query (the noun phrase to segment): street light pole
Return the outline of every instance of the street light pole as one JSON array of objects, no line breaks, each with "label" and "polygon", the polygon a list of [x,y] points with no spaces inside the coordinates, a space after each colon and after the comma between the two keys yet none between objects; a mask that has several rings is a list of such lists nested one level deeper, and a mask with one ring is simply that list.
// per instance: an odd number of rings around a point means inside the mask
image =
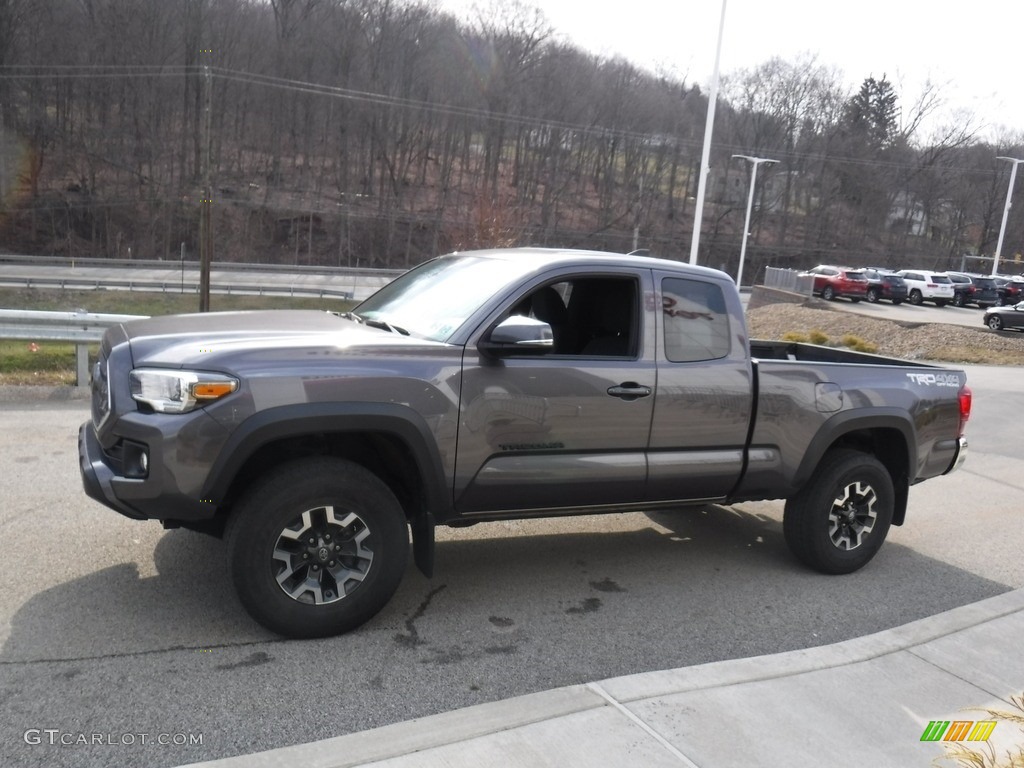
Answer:
[{"label": "street light pole", "polygon": [[1009,211],[1011,207],[1013,189],[1018,165],[1024,160],[1009,157],[999,156],[997,159],[1008,161],[1012,163],[1012,167],[999,235],[994,257],[992,271],[993,276],[998,272],[999,261],[1005,233]]},{"label": "street light pole", "polygon": [[777,163],[777,160],[744,155],[734,154],[731,158],[741,158],[751,163],[751,175],[741,249],[739,264],[736,281],[737,289],[741,288],[741,283],[744,265],[747,242],[750,227],[750,223],[758,165],[765,163]]},{"label": "street light pole", "polygon": [[724,32],[727,0],[722,0],[721,12],[716,53],[708,103],[702,152],[701,164],[699,169],[698,186],[695,210],[694,226],[689,263],[693,265],[697,263],[707,177],[709,173],[710,148],[715,116],[719,78],[720,57]]}]

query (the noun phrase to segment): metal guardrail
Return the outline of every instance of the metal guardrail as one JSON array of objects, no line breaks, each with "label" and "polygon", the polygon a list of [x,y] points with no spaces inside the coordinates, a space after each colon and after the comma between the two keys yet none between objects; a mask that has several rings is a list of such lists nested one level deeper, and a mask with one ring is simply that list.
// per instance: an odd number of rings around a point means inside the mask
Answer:
[{"label": "metal guardrail", "polygon": [[807,296],[811,296],[813,288],[813,276],[803,276],[796,270],[766,267],[764,283],[764,287],[787,291]]},{"label": "metal guardrail", "polygon": [[[194,261],[78,258],[0,254],[0,284],[30,288],[58,288],[64,290],[114,289],[119,290],[199,294],[199,263]],[[219,262],[213,265],[210,290],[212,294],[305,297],[352,300],[365,298],[401,274],[405,270],[368,268]]]},{"label": "metal guardrail", "polygon": [[[67,257],[0,254],[0,264],[9,264],[29,266],[83,267],[96,268],[139,269],[200,270],[200,263],[194,260],[130,259],[112,259],[88,257],[75,259]],[[294,265],[283,264],[219,262],[211,265],[213,270],[231,272],[276,272],[300,274],[358,276],[381,276],[394,277],[404,273],[405,269],[393,269],[362,267]]]},{"label": "metal guardrail", "polygon": [[78,387],[87,387],[89,383],[88,345],[99,342],[107,328],[121,323],[146,317],[135,315],[89,313],[82,311],[48,311],[0,309],[0,338],[36,341],[53,341],[72,342],[76,344],[76,383]]},{"label": "metal guardrail", "polygon": [[[190,279],[179,281],[139,278],[128,280],[119,280],[79,277],[22,277],[0,276],[0,284],[15,284],[29,288],[49,287],[64,290],[77,290],[112,289],[197,294],[199,290],[198,281]],[[232,283],[228,286],[211,285],[211,293],[227,295],[290,296],[303,296],[320,298],[329,297],[352,300],[355,294],[353,290],[298,285],[272,286],[257,284]]]}]

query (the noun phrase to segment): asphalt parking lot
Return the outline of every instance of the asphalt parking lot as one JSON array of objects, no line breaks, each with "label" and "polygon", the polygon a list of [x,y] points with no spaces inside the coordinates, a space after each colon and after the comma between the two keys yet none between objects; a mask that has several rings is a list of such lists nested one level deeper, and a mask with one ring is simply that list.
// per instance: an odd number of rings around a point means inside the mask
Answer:
[{"label": "asphalt parking lot", "polygon": [[874,304],[863,301],[855,303],[840,299],[836,301],[837,306],[840,302],[845,310],[871,317],[907,323],[941,323],[982,328],[984,311],[976,307],[957,307],[950,305],[940,308],[928,303],[917,306],[907,303],[896,305],[883,301]]}]

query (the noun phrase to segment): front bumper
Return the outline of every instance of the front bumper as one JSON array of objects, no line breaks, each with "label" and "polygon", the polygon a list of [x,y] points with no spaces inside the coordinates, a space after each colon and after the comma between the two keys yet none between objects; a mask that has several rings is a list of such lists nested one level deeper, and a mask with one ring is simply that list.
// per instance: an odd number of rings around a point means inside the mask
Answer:
[{"label": "front bumper", "polygon": [[117,497],[111,483],[117,475],[103,451],[91,422],[85,422],[79,427],[78,448],[80,468],[84,490],[89,497],[132,519],[146,519],[145,515],[131,508]]},{"label": "front bumper", "polygon": [[140,479],[125,477],[119,459],[104,450],[90,420],[80,426],[78,444],[80,471],[85,492],[89,497],[127,517],[137,520],[150,519],[183,522],[209,519],[216,514],[217,506],[210,501],[182,492],[173,481],[173,475],[161,465],[162,449],[155,432],[148,433],[151,440],[139,440],[151,450],[151,465],[148,477]]}]

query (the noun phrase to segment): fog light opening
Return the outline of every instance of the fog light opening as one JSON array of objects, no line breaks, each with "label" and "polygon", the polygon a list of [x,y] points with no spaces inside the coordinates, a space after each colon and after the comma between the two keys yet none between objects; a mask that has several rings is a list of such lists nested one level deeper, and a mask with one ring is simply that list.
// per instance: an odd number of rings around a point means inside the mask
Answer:
[{"label": "fog light opening", "polygon": [[141,444],[125,441],[123,451],[123,468],[124,476],[131,479],[144,479],[148,477],[149,460],[147,446]]}]

